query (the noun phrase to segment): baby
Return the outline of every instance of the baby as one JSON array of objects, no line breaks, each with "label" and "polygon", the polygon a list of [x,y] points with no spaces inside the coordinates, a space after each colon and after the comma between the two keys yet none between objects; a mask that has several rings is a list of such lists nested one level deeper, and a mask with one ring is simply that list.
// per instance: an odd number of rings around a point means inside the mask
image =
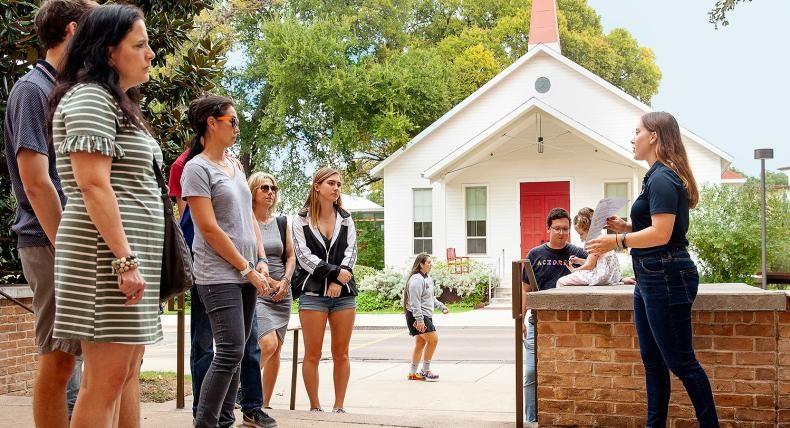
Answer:
[{"label": "baby", "polygon": [[[619,262],[617,257],[613,250],[599,256],[590,255],[586,260],[574,257],[571,258],[566,264],[571,273],[560,278],[557,283],[557,287],[583,285],[603,285],[616,284],[621,281],[621,276]],[[586,242],[594,210],[587,207],[580,210],[574,218],[573,223],[574,228],[581,237]],[[573,264],[581,264],[581,267],[574,267]]]}]

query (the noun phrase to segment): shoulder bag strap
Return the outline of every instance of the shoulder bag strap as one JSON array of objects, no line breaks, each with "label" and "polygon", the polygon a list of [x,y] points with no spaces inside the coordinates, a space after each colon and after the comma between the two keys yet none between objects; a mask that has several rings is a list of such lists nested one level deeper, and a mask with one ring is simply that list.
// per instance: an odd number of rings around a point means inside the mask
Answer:
[{"label": "shoulder bag strap", "polygon": [[280,234],[283,248],[283,252],[281,257],[284,269],[287,262],[287,249],[286,244],[287,222],[287,216],[277,216],[276,219],[277,226]]},{"label": "shoulder bag strap", "polygon": [[168,188],[159,165],[154,157],[153,163],[153,167],[161,193],[161,198],[163,202],[164,207],[165,215],[169,216],[173,216],[173,209],[172,202],[168,194]]}]

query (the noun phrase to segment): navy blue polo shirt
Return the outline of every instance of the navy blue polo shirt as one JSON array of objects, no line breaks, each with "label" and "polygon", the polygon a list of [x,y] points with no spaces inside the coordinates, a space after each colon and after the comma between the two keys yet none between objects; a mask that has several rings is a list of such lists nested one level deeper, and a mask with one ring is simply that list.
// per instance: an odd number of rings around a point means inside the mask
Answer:
[{"label": "navy blue polo shirt", "polygon": [[20,149],[27,149],[49,156],[48,174],[58,193],[62,207],[65,206],[66,200],[56,168],[54,147],[49,143],[48,114],[48,97],[54,88],[56,71],[51,65],[39,59],[34,68],[16,82],[9,95],[5,117],[5,153],[13,191],[17,200],[16,212],[12,227],[18,238],[18,248],[51,245],[35,214],[22,184],[16,157]]},{"label": "navy blue polo shirt", "polygon": [[688,247],[686,236],[689,224],[688,193],[679,176],[670,168],[660,162],[656,161],[644,177],[642,191],[632,206],[630,214],[633,232],[637,232],[652,225],[651,214],[675,214],[675,219],[670,241],[665,245],[647,248],[635,248],[631,250],[631,255],[640,256],[651,255],[663,252]]}]

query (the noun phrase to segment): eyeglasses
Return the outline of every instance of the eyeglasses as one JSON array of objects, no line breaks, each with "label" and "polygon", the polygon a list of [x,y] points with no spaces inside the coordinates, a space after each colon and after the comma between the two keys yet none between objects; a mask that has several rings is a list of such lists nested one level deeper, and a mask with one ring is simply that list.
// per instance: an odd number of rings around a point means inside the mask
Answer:
[{"label": "eyeglasses", "polygon": [[215,117],[216,120],[223,121],[229,121],[230,123],[233,128],[238,129],[239,121],[237,117],[235,116],[218,116],[220,117]]},{"label": "eyeglasses", "polygon": [[265,193],[269,193],[270,191],[273,193],[277,193],[278,189],[279,188],[275,185],[271,185],[265,184],[260,186],[260,190],[264,192]]},{"label": "eyeglasses", "polygon": [[568,233],[570,232],[570,228],[552,227],[550,229],[557,233]]}]

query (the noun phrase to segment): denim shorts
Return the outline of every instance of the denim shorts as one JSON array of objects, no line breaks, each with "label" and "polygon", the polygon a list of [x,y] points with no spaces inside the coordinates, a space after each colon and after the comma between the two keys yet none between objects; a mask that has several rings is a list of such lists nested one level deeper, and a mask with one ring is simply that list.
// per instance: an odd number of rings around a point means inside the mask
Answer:
[{"label": "denim shorts", "polygon": [[343,310],[356,308],[355,296],[348,296],[335,298],[324,296],[312,296],[304,294],[300,296],[298,305],[299,311],[304,310],[309,310],[330,313]]}]

